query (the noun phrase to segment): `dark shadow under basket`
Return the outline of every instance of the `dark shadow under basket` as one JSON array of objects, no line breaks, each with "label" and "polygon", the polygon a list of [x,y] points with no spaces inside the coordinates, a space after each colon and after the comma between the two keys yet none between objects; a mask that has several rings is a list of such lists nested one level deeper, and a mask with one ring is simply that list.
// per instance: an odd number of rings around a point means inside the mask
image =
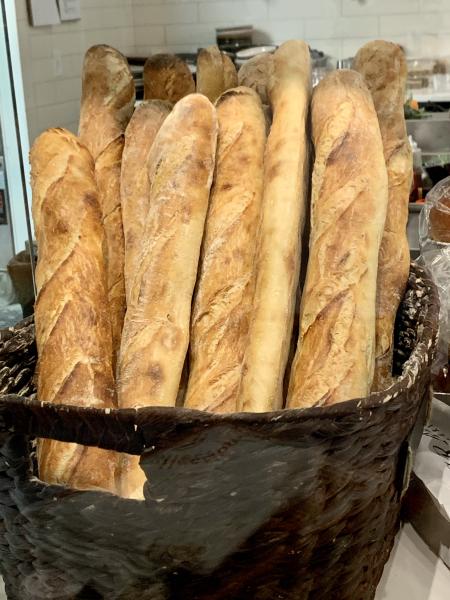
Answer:
[{"label": "dark shadow under basket", "polygon": [[[12,394],[0,397],[0,512],[2,517],[0,537],[1,567],[9,599],[206,600],[298,600],[306,599],[371,600],[396,535],[410,439],[421,408],[426,407],[429,394],[430,368],[438,322],[438,301],[435,289],[426,272],[413,264],[407,293],[399,314],[397,336],[397,360],[406,359],[401,377],[388,391],[330,407],[272,413],[220,416],[181,409],[152,409],[113,411],[54,406]],[[148,476],[144,501],[122,499],[104,492],[82,492],[43,483],[33,475],[33,438],[46,437],[142,455],[141,464]],[[0,339],[0,378],[20,357],[32,351],[32,325],[26,324],[15,332],[4,333]],[[28,390],[18,370],[10,380],[10,391]]]}]

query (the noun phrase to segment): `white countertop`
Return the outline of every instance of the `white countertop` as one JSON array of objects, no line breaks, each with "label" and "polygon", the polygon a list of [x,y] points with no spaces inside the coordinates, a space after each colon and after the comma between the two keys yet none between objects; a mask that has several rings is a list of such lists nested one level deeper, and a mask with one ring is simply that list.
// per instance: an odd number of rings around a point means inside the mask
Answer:
[{"label": "white countertop", "polygon": [[441,560],[436,557],[418,535],[410,524],[405,524],[398,537],[391,554],[390,559],[385,568],[374,600],[450,600],[450,572]]}]

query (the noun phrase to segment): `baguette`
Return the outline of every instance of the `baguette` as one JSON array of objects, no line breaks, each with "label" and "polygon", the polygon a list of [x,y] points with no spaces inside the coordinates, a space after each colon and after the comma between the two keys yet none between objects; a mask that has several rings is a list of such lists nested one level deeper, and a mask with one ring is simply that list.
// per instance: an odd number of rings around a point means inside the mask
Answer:
[{"label": "baguette", "polygon": [[223,81],[223,91],[228,91],[226,90],[232,89],[238,86],[238,77],[235,65],[234,64],[229,56],[223,52],[222,53]]},{"label": "baguette", "polygon": [[161,53],[149,57],[145,63],[143,72],[144,88],[144,100],[156,99],[163,100],[175,103],[185,96],[195,91],[195,85],[193,77],[187,64],[180,58],[172,54],[165,54]]},{"label": "baguette", "polygon": [[224,91],[234,87],[238,84],[237,73],[234,65],[229,56],[220,51],[216,45],[212,45],[207,48],[200,50],[197,59],[197,92],[207,96],[211,102],[215,102]]},{"label": "baguette", "polygon": [[312,102],[312,131],[316,157],[313,171],[312,186],[310,251],[306,279],[301,302],[300,337],[291,373],[287,404],[288,409],[326,405],[369,395],[374,370],[376,284],[379,251],[387,207],[387,175],[379,126],[372,100],[362,77],[354,71],[342,70],[327,75],[315,89]]},{"label": "baguette", "polygon": [[[38,296],[35,309],[36,340],[38,351],[37,387],[40,400],[58,404],[62,403],[84,407],[109,408],[114,406],[114,385],[111,361],[112,344],[107,305],[106,276],[102,251],[103,234],[94,175],[94,163],[88,151],[72,133],[62,129],[50,129],[39,136],[32,147],[30,155],[33,199],[32,209],[39,252],[36,273]],[[115,453],[104,450],[48,440],[41,440],[38,447],[39,477],[49,483],[65,484],[80,489],[101,488],[114,492],[117,461]]]},{"label": "baguette", "polygon": [[238,80],[240,86],[246,86],[255,90],[259,95],[263,104],[265,105],[269,105],[269,94],[268,90],[269,84],[273,71],[273,54],[267,52],[258,55],[245,62],[240,68],[238,72]]},{"label": "baguette", "polygon": [[112,363],[114,373],[116,367],[117,357],[120,347],[122,330],[126,307],[124,276],[124,237],[122,223],[122,214],[120,202],[120,186],[121,164],[124,141],[123,135],[113,140],[98,157],[95,163],[95,174],[105,236],[104,241],[104,253],[106,261],[108,300],[112,334]]},{"label": "baguette", "polygon": [[88,148],[95,161],[99,155],[114,139],[123,134],[134,108],[135,98],[135,88],[133,78],[126,59],[120,52],[106,45],[98,45],[92,47],[86,52],[83,65],[82,80],[82,91],[79,130],[80,141]]},{"label": "baguette", "polygon": [[205,230],[199,274],[191,321],[190,370],[185,407],[217,412],[236,412],[242,374],[243,358],[248,339],[249,322],[252,310],[255,278],[254,260],[262,207],[264,149],[266,140],[265,119],[260,100],[255,92],[247,88],[237,88],[225,92],[216,103],[219,131],[214,182]]},{"label": "baguette", "polygon": [[153,142],[158,131],[171,109],[171,105],[167,102],[156,100],[145,101],[137,107],[129,123],[125,133],[125,142],[122,159],[121,182],[121,202],[125,249],[125,262],[124,273],[127,301],[130,302],[129,295],[132,280],[138,269],[139,252],[143,243],[143,227],[147,214],[149,206],[150,184],[148,176],[148,158]]},{"label": "baguette", "polygon": [[224,90],[223,67],[222,55],[217,46],[214,45],[200,50],[197,59],[197,69],[196,76],[197,84],[196,88],[197,92],[206,96],[211,102],[215,102],[217,98],[221,95]]},{"label": "baguette", "polygon": [[[175,406],[189,339],[189,326],[192,297],[196,279],[200,249],[213,174],[217,132],[217,121],[214,108],[204,96],[193,94],[181,99],[161,126],[151,149],[149,159],[150,199],[138,269],[130,294],[131,301],[127,308],[119,364],[118,399],[120,408],[134,408],[144,406]],[[142,488],[145,478],[136,461],[128,461],[121,474],[121,494],[128,497],[142,497]]]},{"label": "baguette", "polygon": [[413,173],[412,153],[407,134],[404,113],[404,107],[407,72],[406,58],[402,49],[394,43],[383,41],[375,41],[367,44],[359,50],[354,61],[354,69],[361,73],[372,95],[380,127],[388,176],[389,199],[383,238],[380,250],[378,272],[376,328],[376,357],[373,390],[380,391],[387,388],[392,381],[393,345],[393,334],[397,311],[407,285],[410,262],[409,246],[406,232],[409,210],[409,198]]},{"label": "baguette", "polygon": [[282,407],[282,388],[292,332],[294,310],[298,283],[301,248],[300,240],[305,218],[307,187],[307,178],[309,174],[308,157],[307,122],[311,85],[310,53],[306,43],[298,41],[290,41],[281,45],[274,55],[274,71],[270,86],[270,96],[273,113],[273,123],[269,134],[265,155],[263,212],[257,262],[257,276],[252,319],[250,324],[249,343],[245,355],[240,397],[240,409],[252,412],[271,411]]}]

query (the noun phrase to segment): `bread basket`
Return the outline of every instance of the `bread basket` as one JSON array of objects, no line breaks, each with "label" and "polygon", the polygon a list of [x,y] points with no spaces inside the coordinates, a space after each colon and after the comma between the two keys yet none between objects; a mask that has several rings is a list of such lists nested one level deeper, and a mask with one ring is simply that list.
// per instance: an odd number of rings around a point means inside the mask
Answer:
[{"label": "bread basket", "polygon": [[[257,414],[214,415],[179,408],[106,411],[49,405],[17,394],[30,392],[30,355],[34,353],[31,322],[2,335],[0,350],[0,375],[4,394],[0,399],[0,562],[9,600],[57,599],[158,600],[283,600],[313,599],[371,600],[397,533],[412,433],[421,409],[426,410],[429,396],[430,364],[435,346],[438,318],[438,295],[425,269],[412,265],[409,286],[397,318],[396,363],[404,369],[398,381],[386,392],[328,407]],[[82,492],[43,483],[36,476],[33,448],[34,437],[46,437],[142,455],[141,464],[148,477],[144,501],[122,499],[103,492]],[[6,375],[12,367],[16,369],[14,376]],[[16,367],[23,360],[23,369]]]}]

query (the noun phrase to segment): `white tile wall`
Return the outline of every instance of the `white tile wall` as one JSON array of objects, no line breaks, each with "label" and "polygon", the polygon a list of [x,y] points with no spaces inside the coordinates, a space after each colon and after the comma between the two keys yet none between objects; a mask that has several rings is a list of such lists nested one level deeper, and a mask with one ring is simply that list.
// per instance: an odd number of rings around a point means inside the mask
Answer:
[{"label": "white tile wall", "polygon": [[[93,7],[97,8],[101,7],[118,6],[123,6],[127,4],[127,0],[81,0],[85,7]],[[144,4],[148,0],[143,0]]]},{"label": "white tile wall", "polygon": [[295,18],[299,19],[315,17],[331,16],[336,16],[340,15],[341,1],[339,0],[268,0],[269,14],[269,19],[290,18]]},{"label": "white tile wall", "polygon": [[397,35],[401,35],[407,32],[410,34],[433,33],[442,30],[443,20],[443,16],[438,13],[419,16],[413,14],[409,15],[393,15],[380,17],[380,35],[386,37]]},{"label": "white tile wall", "polygon": [[107,43],[126,53],[146,55],[162,51],[194,52],[198,48],[215,42],[215,27],[239,24],[254,24],[256,43],[279,43],[290,38],[303,38],[313,46],[339,58],[350,56],[367,40],[383,37],[404,45],[411,55],[438,54],[450,54],[450,0],[81,0],[82,20],[51,27],[31,28],[27,22],[26,0],[16,0],[30,135],[31,140],[49,124],[66,126],[76,129],[80,91],[79,77],[83,54],[89,46],[98,43]]},{"label": "white tile wall", "polygon": [[205,2],[199,2],[198,7],[199,15],[198,13],[199,22],[204,23],[229,23],[230,19],[235,22],[240,22],[241,24],[252,23],[256,20],[265,19],[268,15],[268,7],[271,4],[265,0],[242,0],[238,3],[233,4],[229,1]]},{"label": "white tile wall", "polygon": [[143,45],[135,45],[133,54],[139,56],[148,56],[152,54],[164,52],[185,52],[183,51],[189,52],[189,49],[185,50],[181,48],[184,46],[177,46],[176,49],[172,50],[166,44],[158,46],[148,44]]},{"label": "white tile wall", "polygon": [[350,17],[352,18],[318,19],[313,19],[305,21],[305,34],[306,38],[324,39],[366,37],[376,37],[378,33],[378,19],[375,17]]},{"label": "white tile wall", "polygon": [[450,10],[450,0],[421,0],[420,3],[421,9],[425,11],[442,10]]},{"label": "white tile wall", "polygon": [[166,40],[165,30],[164,26],[158,25],[157,26],[149,25],[140,26],[136,25],[134,28],[134,42],[136,46],[150,46],[164,45]]},{"label": "white tile wall", "polygon": [[342,0],[342,12],[344,16],[366,15],[370,14],[374,15],[416,13],[419,9],[419,0]]},{"label": "white tile wall", "polygon": [[279,43],[287,39],[304,39],[304,24],[302,20],[295,20],[257,21],[253,21],[252,24],[254,25],[255,29],[254,39],[256,43]]},{"label": "white tile wall", "polygon": [[207,45],[215,42],[215,34],[213,29],[210,24],[189,24],[185,25],[169,25],[165,27],[167,44],[172,45],[179,45],[177,44],[187,45],[192,48],[196,47],[199,45]]},{"label": "white tile wall", "polygon": [[[288,38],[301,37],[321,49],[330,52],[337,58],[344,58],[365,40],[384,36],[404,44],[410,54],[420,54],[427,51],[426,36],[433,35],[431,49],[444,52],[450,47],[450,25],[450,0],[200,0],[196,3],[191,0],[132,0],[135,29],[139,27],[139,40],[135,35],[136,47],[151,52],[152,46],[163,47],[163,42],[173,50],[195,51],[198,46],[213,43],[215,38],[215,27],[220,26],[251,23],[256,28],[254,40],[258,43],[279,43]],[[145,41],[145,26],[151,24],[165,28],[165,39],[159,29],[154,43]]]},{"label": "white tile wall", "polygon": [[[333,53],[336,58],[345,58],[362,44],[364,40],[385,37],[404,44],[408,52],[415,55],[429,51],[445,53],[450,46],[450,0],[198,0],[196,4],[191,0],[132,0],[135,26],[144,29],[146,23],[157,24],[165,29],[165,42],[170,49],[195,51],[197,47],[214,42],[216,26],[221,26],[251,23],[256,28],[254,40],[258,43],[279,43],[289,38],[300,37],[322,50]],[[153,45],[142,42],[143,30],[135,46],[151,50]],[[162,35],[158,35],[154,45],[162,46]]]},{"label": "white tile wall", "polygon": [[147,24],[152,25],[158,25],[174,24],[195,23],[198,19],[198,15],[197,4],[193,2],[182,2],[175,4],[166,3],[164,4],[145,4],[134,6],[133,10],[134,22],[143,25]]}]

